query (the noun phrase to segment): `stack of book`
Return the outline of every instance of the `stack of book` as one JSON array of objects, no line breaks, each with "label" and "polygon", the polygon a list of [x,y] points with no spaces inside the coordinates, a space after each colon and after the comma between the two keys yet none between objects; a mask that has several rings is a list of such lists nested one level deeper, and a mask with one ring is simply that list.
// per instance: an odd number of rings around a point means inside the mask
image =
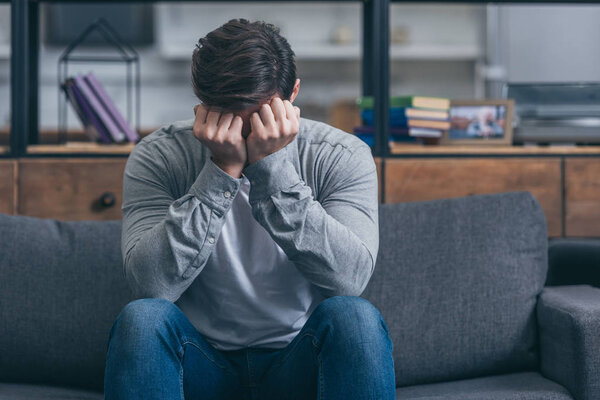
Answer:
[{"label": "stack of book", "polygon": [[93,141],[106,144],[131,142],[136,143],[140,140],[140,136],[127,122],[92,71],[86,74],[78,74],[67,79],[61,84],[61,88],[66,94],[67,98],[84,126],[86,135]]},{"label": "stack of book", "polygon": [[[450,129],[449,111],[450,107],[450,100],[445,98],[418,96],[392,96],[390,100],[390,143],[428,143],[430,138],[441,138],[443,131]],[[374,104],[373,97],[365,96],[357,99],[357,105],[361,112],[362,125],[354,128],[354,133],[363,140],[372,146],[374,142],[374,112],[373,108]]]}]

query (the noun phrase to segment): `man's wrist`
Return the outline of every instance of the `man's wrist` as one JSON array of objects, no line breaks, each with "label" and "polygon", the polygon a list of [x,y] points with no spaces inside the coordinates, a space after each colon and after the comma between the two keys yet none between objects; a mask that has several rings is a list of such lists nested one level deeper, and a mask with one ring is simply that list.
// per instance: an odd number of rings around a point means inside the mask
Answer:
[{"label": "man's wrist", "polygon": [[231,176],[237,179],[241,177],[241,174],[244,167],[244,164],[231,163],[226,163],[215,158],[211,156],[211,159],[215,165],[219,167],[222,170]]},{"label": "man's wrist", "polygon": [[294,166],[293,157],[288,153],[291,145],[289,144],[279,150],[264,157],[257,161],[246,166],[243,170],[243,174],[249,179],[251,186],[249,198],[250,203],[264,198],[283,189],[302,182]]},{"label": "man's wrist", "polygon": [[212,159],[206,160],[200,172],[195,181],[188,191],[193,194],[202,202],[215,210],[222,215],[229,209],[242,181],[242,178],[237,179],[228,174],[216,165]]},{"label": "man's wrist", "polygon": [[271,154],[275,153],[282,149],[278,149],[278,150],[272,152],[268,154],[257,154],[255,155],[250,152],[248,154],[248,165],[254,164],[255,163],[259,161],[265,157]]}]

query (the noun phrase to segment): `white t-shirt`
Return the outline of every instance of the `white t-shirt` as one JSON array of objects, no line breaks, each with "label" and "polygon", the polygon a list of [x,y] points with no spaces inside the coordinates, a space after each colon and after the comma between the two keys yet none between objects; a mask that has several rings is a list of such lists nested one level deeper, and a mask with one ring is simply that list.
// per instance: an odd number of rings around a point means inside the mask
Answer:
[{"label": "white t-shirt", "polygon": [[248,200],[250,184],[245,176],[227,214],[220,234],[208,262],[195,280],[176,302],[179,307],[208,342],[220,350],[234,350],[246,347],[274,348],[283,349],[299,332],[316,306],[325,299],[313,284],[304,277],[262,226],[253,218]]}]

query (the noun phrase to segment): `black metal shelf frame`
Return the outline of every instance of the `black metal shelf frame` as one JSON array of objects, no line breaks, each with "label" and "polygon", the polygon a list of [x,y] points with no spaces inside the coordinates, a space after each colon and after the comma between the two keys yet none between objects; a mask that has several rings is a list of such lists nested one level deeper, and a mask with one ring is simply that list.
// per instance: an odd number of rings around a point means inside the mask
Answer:
[{"label": "black metal shelf frame", "polygon": [[[9,157],[18,157],[27,156],[27,144],[38,144],[38,120],[39,32],[39,6],[41,2],[81,2],[81,0],[11,0],[11,128]],[[385,157],[390,156],[388,141],[389,137],[389,30],[390,4],[403,2],[444,3],[490,3],[486,1],[474,0],[464,0],[460,1],[444,0],[407,1],[401,0],[332,0],[341,2],[356,1],[362,3],[363,35],[362,76],[362,94],[374,97],[374,129],[376,133],[374,138],[373,155],[377,157]],[[600,3],[600,0],[550,0],[504,1],[500,0],[491,3],[562,3],[568,4],[585,3]],[[152,2],[155,0],[132,0],[129,2]],[[281,0],[261,0],[257,2],[281,2]],[[117,3],[121,0],[91,0],[101,2],[113,1]],[[318,2],[321,0],[301,0],[308,2]],[[205,1],[203,0],[185,0],[189,1]],[[225,0],[225,2],[240,0]]]}]

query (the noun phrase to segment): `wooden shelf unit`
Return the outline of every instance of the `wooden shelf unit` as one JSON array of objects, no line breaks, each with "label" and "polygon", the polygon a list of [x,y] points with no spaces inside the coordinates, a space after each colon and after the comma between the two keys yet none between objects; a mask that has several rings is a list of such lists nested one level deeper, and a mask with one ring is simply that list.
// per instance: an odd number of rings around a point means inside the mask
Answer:
[{"label": "wooden shelf unit", "polygon": [[[375,96],[375,113],[374,128],[376,132],[374,151],[380,182],[380,201],[413,201],[514,190],[528,190],[537,197],[547,217],[549,236],[600,236],[600,185],[597,178],[600,173],[600,147],[548,146],[530,146],[490,147],[393,145],[388,151],[390,53],[389,32],[390,0],[358,0],[363,6],[362,94]],[[12,3],[12,21],[11,94],[13,134],[7,137],[10,147],[0,161],[0,209],[15,213],[33,213],[38,216],[89,219],[117,218],[122,180],[122,170],[133,145],[104,145],[78,142],[59,145],[43,142],[50,137],[37,131],[38,117],[38,96],[39,4],[46,1],[25,0]],[[110,172],[93,186],[87,186],[85,173],[100,161]],[[98,196],[111,192],[117,200],[116,204],[107,208],[97,208]],[[70,212],[36,203],[36,197],[55,199],[54,205],[65,202]],[[30,185],[44,185],[43,196]],[[532,3],[528,1],[511,0],[498,3]],[[534,1],[541,3],[569,3],[565,1]],[[468,1],[474,3],[488,3],[484,1]]]},{"label": "wooden shelf unit", "polygon": [[385,203],[423,201],[472,195],[526,190],[533,194],[543,208],[546,218],[549,237],[600,237],[600,150],[600,146],[532,146],[488,147],[402,145],[396,146],[392,155],[377,158],[380,189],[379,200]]},{"label": "wooden shelf unit", "polygon": [[481,146],[437,145],[415,145],[404,144],[400,145],[391,145],[391,156],[398,156],[425,155],[429,156],[450,155],[474,155],[478,156],[497,155],[591,155],[600,155],[600,145],[596,146],[580,146],[562,145],[540,146]]}]

